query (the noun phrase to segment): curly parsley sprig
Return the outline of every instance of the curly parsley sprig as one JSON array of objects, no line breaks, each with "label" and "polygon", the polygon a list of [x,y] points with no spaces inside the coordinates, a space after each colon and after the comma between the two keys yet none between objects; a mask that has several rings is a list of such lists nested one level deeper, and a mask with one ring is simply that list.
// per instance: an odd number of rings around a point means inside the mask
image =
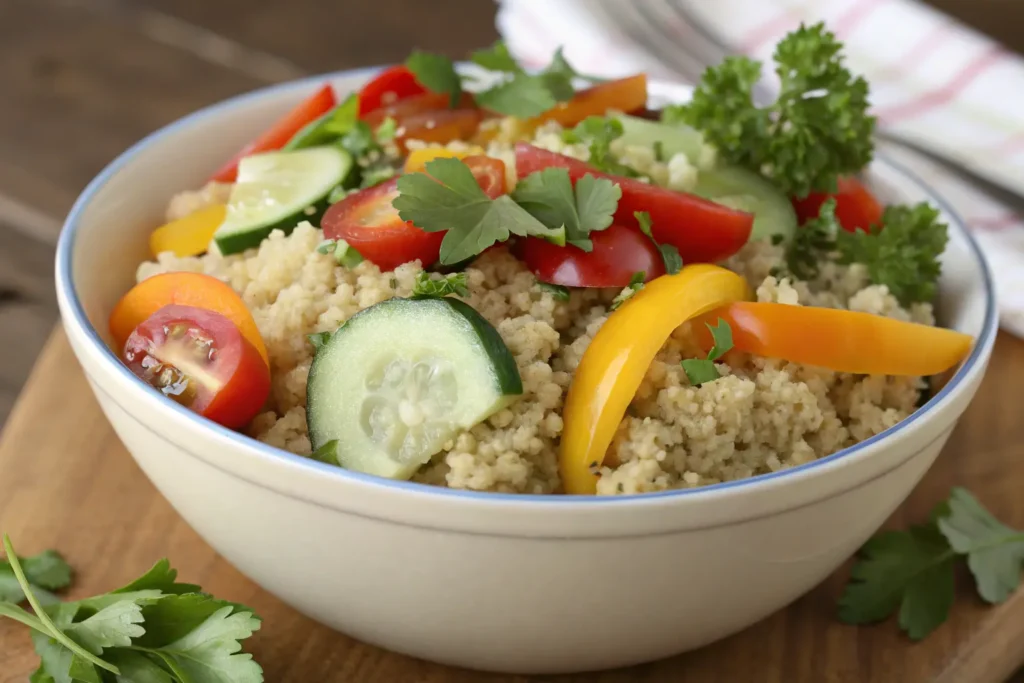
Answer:
[{"label": "curly parsley sprig", "polygon": [[690,103],[668,108],[663,117],[666,122],[681,121],[703,132],[725,160],[765,175],[788,195],[802,197],[813,191],[835,191],[838,176],[859,171],[872,160],[875,117],[868,115],[868,85],[862,77],[854,77],[843,63],[842,44],[820,22],[811,26],[802,25],[779,42],[773,55],[781,87],[776,101],[764,107],[754,102],[753,89],[762,76],[762,63],[742,56],[729,57],[705,71]]}]

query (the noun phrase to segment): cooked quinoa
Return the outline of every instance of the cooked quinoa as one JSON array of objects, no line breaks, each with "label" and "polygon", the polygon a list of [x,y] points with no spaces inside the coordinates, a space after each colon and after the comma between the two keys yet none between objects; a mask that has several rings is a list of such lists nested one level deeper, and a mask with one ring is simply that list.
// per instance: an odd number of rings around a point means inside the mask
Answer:
[{"label": "cooked quinoa", "polygon": [[[776,471],[824,457],[893,426],[914,411],[926,382],[922,378],[850,375],[731,351],[718,363],[724,377],[694,388],[679,363],[702,355],[685,324],[674,333],[653,361],[617,432],[598,481],[598,494],[636,493],[701,486]],[[525,266],[501,247],[487,252],[465,269],[470,295],[465,301],[495,326],[516,360],[525,392],[515,403],[453,439],[413,477],[416,481],[459,489],[544,494],[559,492],[558,458],[563,403],[574,372],[586,348],[607,318],[618,289],[572,289],[567,302],[540,287]],[[357,312],[391,297],[411,295],[421,265],[416,261],[384,273],[367,260],[350,270],[316,249],[323,239],[320,229],[303,222],[288,237],[278,230],[253,251],[225,257],[213,252],[200,257],[178,258],[168,253],[138,267],[137,280],[168,271],[194,271],[212,275],[230,284],[249,306],[268,349],[273,387],[266,409],[249,425],[248,434],[270,445],[301,455],[310,455],[305,409],[307,376],[315,351],[305,335],[333,331]],[[930,303],[903,309],[883,285],[869,285],[863,266],[826,264],[812,283],[772,276],[783,263],[783,247],[755,240],[722,265],[744,276],[760,301],[850,309],[935,325]],[[616,152],[654,182],[681,190],[691,187],[698,169],[674,157],[663,163],[633,148]],[[181,193],[170,202],[169,219],[224,199],[225,186],[208,186],[199,192]],[[587,148],[562,144],[557,127],[545,126],[533,136],[538,145],[586,160]],[[487,153],[509,162],[510,147],[502,141],[492,143]]]}]

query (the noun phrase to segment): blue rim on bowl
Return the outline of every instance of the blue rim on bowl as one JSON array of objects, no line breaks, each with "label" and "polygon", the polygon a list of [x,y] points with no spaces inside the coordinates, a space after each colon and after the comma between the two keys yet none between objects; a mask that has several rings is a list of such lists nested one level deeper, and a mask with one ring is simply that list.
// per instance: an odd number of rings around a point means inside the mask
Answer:
[{"label": "blue rim on bowl", "polygon": [[960,217],[922,181],[904,167],[880,154],[876,157],[903,175],[944,212],[964,237],[981,266],[986,296],[986,307],[982,331],[968,357],[949,381],[922,406],[904,420],[880,433],[854,445],[814,461],[778,471],[696,488],[614,496],[578,496],[498,493],[453,489],[407,481],[394,481],[339,468],[276,448],[202,418],[178,403],[160,398],[143,385],[109,348],[87,317],[73,285],[72,255],[82,213],[95,195],[123,166],[142,153],[152,142],[174,134],[177,129],[215,113],[279,91],[294,90],[326,80],[368,75],[382,68],[375,66],[312,76],[267,87],[239,95],[201,109],[173,122],[142,139],[109,163],[85,188],[74,204],[65,221],[56,249],[56,283],[59,295],[63,295],[72,324],[79,327],[90,343],[100,349],[101,361],[112,372],[155,399],[159,399],[164,408],[212,432],[220,438],[232,441],[261,458],[283,459],[296,466],[315,469],[329,476],[352,480],[369,485],[438,496],[505,503],[538,503],[566,505],[610,505],[685,496],[701,496],[732,489],[762,485],[767,482],[822,467],[861,451],[909,426],[924,416],[953,392],[982,357],[985,349],[991,344],[998,328],[993,281],[988,265],[972,235],[966,230]]}]

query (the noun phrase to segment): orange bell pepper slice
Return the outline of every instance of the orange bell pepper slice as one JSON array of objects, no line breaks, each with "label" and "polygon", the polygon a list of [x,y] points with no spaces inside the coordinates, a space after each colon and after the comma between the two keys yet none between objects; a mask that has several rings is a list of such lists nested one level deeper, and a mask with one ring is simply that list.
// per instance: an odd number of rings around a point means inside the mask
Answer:
[{"label": "orange bell pepper slice", "polygon": [[709,264],[694,264],[684,267],[678,274],[661,276],[649,282],[612,314],[600,329],[585,352],[576,371],[567,396],[563,414],[564,426],[559,460],[560,472],[565,492],[571,494],[596,494],[597,469],[603,462],[618,426],[655,356],[675,329],[687,320],[728,303],[750,297],[749,287],[744,279],[732,271]]},{"label": "orange bell pepper slice", "polygon": [[123,296],[112,312],[109,322],[110,331],[118,350],[123,349],[125,343],[136,327],[166,305],[174,304],[200,308],[218,313],[226,317],[237,326],[242,335],[254,346],[269,368],[269,356],[264,342],[250,311],[239,295],[227,284],[211,276],[193,272],[172,272],[153,276],[137,284]]},{"label": "orange bell pepper slice", "polygon": [[610,109],[626,112],[642,109],[647,104],[647,76],[641,73],[637,75],[595,85],[576,93],[572,99],[558,104],[548,111],[533,118],[531,122],[539,124],[549,121],[556,121],[564,127],[572,127],[590,116],[605,116]]},{"label": "orange bell pepper slice", "polygon": [[708,313],[694,322],[699,342],[708,349],[713,341],[704,323],[714,324],[720,317],[730,325],[735,349],[755,355],[826,368],[839,372],[859,374],[926,376],[942,373],[965,359],[973,344],[973,337],[950,329],[903,321],[867,313],[845,310],[774,303],[744,302],[732,303]]}]

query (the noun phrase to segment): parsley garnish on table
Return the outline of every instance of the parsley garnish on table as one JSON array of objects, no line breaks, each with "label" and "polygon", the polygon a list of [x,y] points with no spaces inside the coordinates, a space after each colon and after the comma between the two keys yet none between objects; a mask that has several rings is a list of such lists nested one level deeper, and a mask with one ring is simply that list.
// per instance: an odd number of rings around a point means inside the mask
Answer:
[{"label": "parsley garnish on table", "polygon": [[[221,600],[200,592],[199,586],[176,582],[177,574],[164,559],[137,580],[115,591],[73,602],[42,603],[32,582],[66,585],[71,572],[54,552],[19,562],[8,537],[3,537],[8,567],[33,611],[24,610],[13,601],[0,601],[0,615],[32,628],[32,642],[42,662],[29,679],[31,683],[62,683],[74,681],[98,683],[262,683],[263,671],[250,655],[241,653],[241,642],[260,628],[260,621],[248,607]],[[38,575],[30,579],[33,563]]]},{"label": "parsley garnish on table", "polygon": [[574,186],[566,169],[552,167],[535,172],[518,181],[512,195],[513,200],[551,230],[564,229],[565,242],[588,252],[594,248],[589,236],[591,232],[605,230],[611,225],[615,211],[621,198],[621,188],[609,180],[588,174],[579,179]]},{"label": "parsley garnish on table", "polygon": [[875,118],[868,114],[868,86],[862,77],[854,77],[844,65],[839,40],[820,23],[809,26],[802,25],[779,42],[773,55],[780,83],[779,95],[773,103],[760,107],[754,100],[754,87],[762,75],[762,63],[742,56],[731,56],[705,71],[690,103],[666,108],[663,118],[666,122],[681,121],[703,132],[706,139],[717,147],[724,160],[765,175],[788,195],[802,197],[813,191],[835,191],[838,176],[859,172],[872,159]]},{"label": "parsley garnish on table", "polygon": [[945,621],[955,600],[954,573],[956,561],[965,558],[980,597],[991,604],[1002,603],[1019,586],[1024,558],[1024,534],[1001,523],[964,488],[954,488],[948,501],[938,507],[928,522],[905,531],[889,531],[878,534],[864,545],[851,571],[851,578],[839,602],[839,619],[850,624],[874,623],[897,613],[899,626],[914,640],[921,640]]},{"label": "parsley garnish on table", "polygon": [[719,379],[721,375],[714,361],[718,360],[727,352],[733,348],[733,340],[731,326],[724,320],[719,318],[716,325],[706,324],[713,338],[713,345],[709,351],[706,359],[685,359],[681,361],[681,365],[691,384],[697,386]]},{"label": "parsley garnish on table", "polygon": [[491,200],[481,189],[469,168],[460,160],[452,158],[437,158],[425,164],[426,173],[410,173],[398,177],[397,186],[400,194],[392,203],[401,218],[428,232],[446,231],[440,249],[440,264],[451,265],[477,255],[493,244],[507,240],[511,235],[543,237],[564,245],[565,229],[560,227],[549,227],[537,219],[506,194]]}]

